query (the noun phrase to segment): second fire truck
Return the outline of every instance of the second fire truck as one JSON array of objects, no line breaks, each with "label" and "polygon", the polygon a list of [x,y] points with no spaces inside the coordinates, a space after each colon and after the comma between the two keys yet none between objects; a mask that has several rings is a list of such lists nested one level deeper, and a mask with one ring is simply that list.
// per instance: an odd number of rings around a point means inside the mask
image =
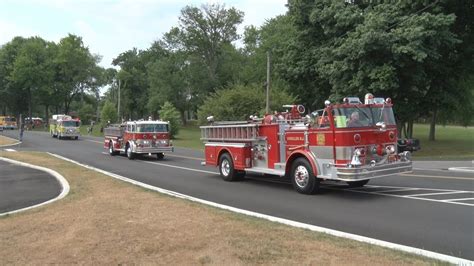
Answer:
[{"label": "second fire truck", "polygon": [[104,133],[105,139],[104,144],[104,148],[108,149],[110,155],[114,156],[124,152],[129,159],[132,160],[138,155],[155,154],[158,160],[164,159],[164,152],[173,152],[173,147],[170,138],[169,129],[169,123],[163,121],[141,120],[139,121],[130,121],[117,125],[110,126],[104,129]]},{"label": "second fire truck", "polygon": [[202,140],[205,141],[205,165],[218,166],[222,178],[227,181],[235,181],[243,178],[246,173],[254,173],[267,174],[290,178],[295,190],[304,194],[311,194],[319,191],[321,180],[345,181],[349,186],[356,187],[364,186],[370,179],[412,171],[411,155],[408,151],[397,153],[397,128],[392,109],[391,99],[376,98],[371,94],[367,94],[363,103],[356,97],[346,97],[341,104],[333,104],[326,100],[325,107],[305,117],[301,117],[305,111],[302,105],[283,106],[289,110],[281,113],[269,114],[262,118],[251,117],[250,121],[234,122],[221,122],[201,127]]}]

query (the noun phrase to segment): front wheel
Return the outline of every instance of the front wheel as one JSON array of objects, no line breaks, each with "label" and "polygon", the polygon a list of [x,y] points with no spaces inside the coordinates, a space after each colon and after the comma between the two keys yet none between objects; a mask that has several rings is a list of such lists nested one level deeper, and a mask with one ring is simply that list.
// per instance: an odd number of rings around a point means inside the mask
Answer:
[{"label": "front wheel", "polygon": [[349,187],[355,188],[356,187],[362,187],[368,183],[369,181],[369,179],[365,179],[367,180],[353,181],[349,181],[345,182],[349,185]]},{"label": "front wheel", "polygon": [[164,153],[159,153],[155,154],[157,155],[157,160],[163,160],[164,156]]},{"label": "front wheel", "polygon": [[135,154],[133,153],[131,148],[130,145],[127,145],[126,152],[127,157],[129,160],[133,160],[135,158]]},{"label": "front wheel", "polygon": [[291,169],[291,178],[294,189],[298,192],[304,194],[313,194],[318,192],[320,186],[319,181],[314,174],[311,166],[307,159],[303,158],[297,158],[293,163]]},{"label": "front wheel", "polygon": [[219,163],[219,168],[220,174],[223,180],[228,181],[237,181],[242,179],[244,175],[243,176],[242,172],[235,169],[234,168],[233,162],[231,156],[227,153],[225,153],[220,156]]}]

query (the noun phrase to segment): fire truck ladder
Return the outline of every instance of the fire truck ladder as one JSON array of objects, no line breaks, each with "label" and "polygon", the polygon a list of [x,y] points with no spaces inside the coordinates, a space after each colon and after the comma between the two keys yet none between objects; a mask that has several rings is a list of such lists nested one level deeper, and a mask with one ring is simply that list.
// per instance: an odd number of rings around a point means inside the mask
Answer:
[{"label": "fire truck ladder", "polygon": [[208,126],[201,126],[201,140],[208,141],[215,141],[230,142],[234,141],[243,142],[253,141],[257,140],[258,134],[258,128],[257,124],[249,123],[243,124],[220,124]]}]

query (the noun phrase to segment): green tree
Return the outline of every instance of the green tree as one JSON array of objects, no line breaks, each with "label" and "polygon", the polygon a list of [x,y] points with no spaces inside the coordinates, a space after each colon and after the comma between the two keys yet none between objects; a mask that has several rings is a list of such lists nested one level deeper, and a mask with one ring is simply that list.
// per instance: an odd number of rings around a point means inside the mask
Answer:
[{"label": "green tree", "polygon": [[212,91],[223,84],[218,75],[220,58],[225,46],[230,44],[239,38],[237,31],[237,27],[243,20],[243,12],[232,7],[227,9],[223,5],[215,4],[207,4],[200,8],[187,6],[181,10],[181,16],[179,17],[180,27],[171,30],[177,31],[176,41],[180,43],[186,51],[196,56],[195,59],[200,59],[202,67],[206,68],[209,85],[208,91]]},{"label": "green tree", "polygon": [[116,109],[114,104],[108,101],[107,101],[102,108],[101,115],[101,124],[104,125],[110,121],[110,123],[114,123],[117,122],[118,117],[117,116],[117,109]]},{"label": "green tree", "polygon": [[445,13],[436,3],[399,1],[394,3],[384,2],[373,2],[321,1],[291,0],[289,4],[289,9],[299,33],[287,54],[287,78],[297,84],[298,93],[303,89],[317,91],[322,97],[309,94],[308,99],[314,98],[322,105],[323,97],[329,97],[335,100],[339,100],[348,95],[356,95],[361,97],[368,91],[376,95],[392,97],[400,125],[406,123],[411,126],[414,120],[428,110],[436,110],[442,103],[446,92],[453,89],[450,79],[455,74],[449,67],[454,47],[459,41],[450,29],[456,19],[454,15]]},{"label": "green tree", "polygon": [[54,74],[54,70],[51,58],[51,54],[48,49],[49,43],[38,37],[33,37],[26,40],[20,49],[14,61],[12,72],[10,73],[9,80],[12,84],[15,84],[17,96],[25,96],[20,99],[16,99],[26,108],[21,108],[22,111],[27,111],[29,117],[32,117],[32,113],[34,100],[33,97],[36,95],[47,94],[52,86]]},{"label": "green tree", "polygon": [[82,93],[91,89],[90,82],[93,76],[94,70],[99,59],[91,54],[88,48],[84,45],[81,37],[70,34],[66,37],[61,39],[58,45],[58,51],[55,60],[57,70],[55,79],[59,83],[56,87],[56,93],[62,98],[64,105],[64,112],[68,114],[71,102],[77,95]]},{"label": "green tree", "polygon": [[[214,116],[216,121],[222,121],[247,120],[250,115],[263,115],[266,103],[265,102],[266,96],[264,88],[256,84],[252,84],[247,86],[239,85],[235,85],[225,89],[219,90],[209,96],[201,106],[198,111],[198,117],[201,124],[205,123],[208,116]],[[273,88],[271,93],[270,106],[270,110],[281,110],[283,104],[293,104],[297,103],[297,98],[278,88]]]},{"label": "green tree", "polygon": [[120,112],[122,117],[133,119],[143,118],[147,114],[148,91],[148,86],[146,66],[148,63],[143,51],[138,51],[135,47],[133,49],[120,54],[118,57],[113,60],[113,65],[120,67],[116,79],[120,81],[120,97],[121,101]]},{"label": "green tree", "polygon": [[178,111],[170,102],[166,102],[161,106],[161,110],[159,111],[160,119],[164,121],[168,121],[170,125],[170,137],[173,138],[178,134],[181,124],[182,124],[179,112]]}]

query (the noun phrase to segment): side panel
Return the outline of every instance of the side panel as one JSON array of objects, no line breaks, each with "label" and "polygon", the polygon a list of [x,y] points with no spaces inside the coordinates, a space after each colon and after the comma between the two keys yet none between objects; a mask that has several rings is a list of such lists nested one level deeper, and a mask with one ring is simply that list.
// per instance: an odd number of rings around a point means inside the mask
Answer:
[{"label": "side panel", "polygon": [[219,156],[225,152],[229,153],[232,158],[234,164],[234,168],[238,170],[243,170],[246,168],[251,167],[251,147],[243,143],[206,143],[205,146],[205,156],[207,165],[212,165],[217,166],[219,162]]},{"label": "side panel", "polygon": [[216,152],[216,146],[205,145],[205,159],[206,165],[210,165],[217,166],[218,155]]},{"label": "side panel", "polygon": [[280,162],[280,156],[279,137],[278,132],[279,134],[279,125],[277,124],[271,124],[269,125],[263,125],[259,126],[259,136],[262,137],[266,137],[267,143],[267,151],[268,163],[267,167],[271,169],[275,168],[274,164]]}]

